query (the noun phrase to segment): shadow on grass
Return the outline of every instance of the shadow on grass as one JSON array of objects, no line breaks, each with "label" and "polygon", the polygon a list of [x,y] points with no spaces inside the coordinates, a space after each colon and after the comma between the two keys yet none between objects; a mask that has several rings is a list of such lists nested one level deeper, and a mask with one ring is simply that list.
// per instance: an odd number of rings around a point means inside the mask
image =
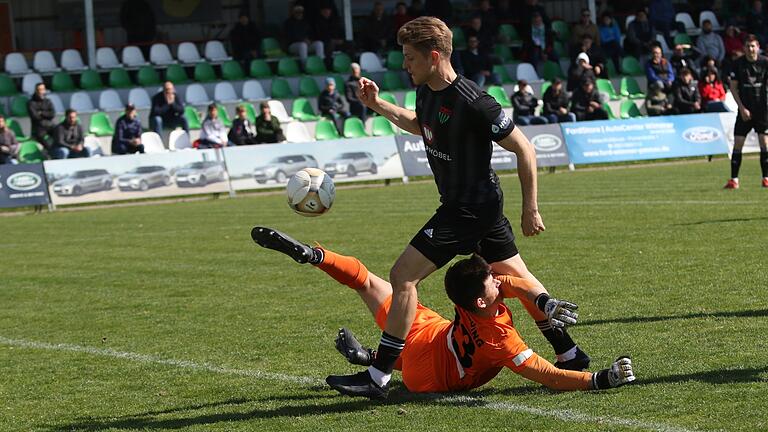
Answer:
[{"label": "shadow on grass", "polygon": [[768,366],[760,368],[726,369],[674,375],[665,376],[647,379],[639,379],[635,385],[669,384],[697,381],[712,384],[756,383],[757,382],[768,382],[768,379],[764,378],[759,375],[768,373]]},{"label": "shadow on grass", "polygon": [[682,320],[704,318],[743,318],[768,317],[768,309],[760,309],[758,310],[726,311],[718,312],[704,312],[680,315],[658,316],[643,316],[596,320],[590,320],[578,321],[577,327],[618,323],[635,323],[658,322],[677,320]]},{"label": "shadow on grass", "polygon": [[735,218],[723,219],[705,220],[692,222],[673,224],[670,226],[689,226],[709,224],[729,223],[736,222],[747,222],[764,220],[768,220],[768,217],[754,217],[752,218]]}]

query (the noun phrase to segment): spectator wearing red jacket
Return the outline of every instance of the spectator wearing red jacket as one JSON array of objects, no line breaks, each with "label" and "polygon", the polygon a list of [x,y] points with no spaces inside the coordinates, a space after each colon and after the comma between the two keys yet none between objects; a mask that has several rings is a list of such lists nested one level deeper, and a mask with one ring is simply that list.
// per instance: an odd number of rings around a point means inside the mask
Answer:
[{"label": "spectator wearing red jacket", "polygon": [[702,74],[702,78],[699,82],[699,90],[702,100],[702,104],[705,112],[727,112],[729,111],[724,103],[726,94],[724,86],[718,75],[717,70],[713,68],[708,68],[704,74]]}]

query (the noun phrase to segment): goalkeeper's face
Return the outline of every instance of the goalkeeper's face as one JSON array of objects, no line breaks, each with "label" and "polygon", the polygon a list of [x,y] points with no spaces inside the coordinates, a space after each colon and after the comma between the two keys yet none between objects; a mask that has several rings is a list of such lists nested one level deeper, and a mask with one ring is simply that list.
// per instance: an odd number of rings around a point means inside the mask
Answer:
[{"label": "goalkeeper's face", "polygon": [[478,313],[483,314],[481,315],[495,316],[499,305],[504,300],[500,288],[501,282],[490,274],[484,281],[482,295],[477,298],[475,306],[476,306]]}]

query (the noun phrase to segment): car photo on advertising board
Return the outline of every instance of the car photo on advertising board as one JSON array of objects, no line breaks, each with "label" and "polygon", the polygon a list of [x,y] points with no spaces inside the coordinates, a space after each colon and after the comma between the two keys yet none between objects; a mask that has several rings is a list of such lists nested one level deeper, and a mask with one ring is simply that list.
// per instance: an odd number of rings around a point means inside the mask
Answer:
[{"label": "car photo on advertising board", "polygon": [[371,153],[367,152],[346,152],[338,155],[324,166],[324,171],[332,177],[340,174],[349,177],[355,177],[361,172],[367,172],[373,175],[378,174],[378,168]]},{"label": "car photo on advertising board", "polygon": [[169,171],[165,168],[161,166],[141,166],[129,171],[117,178],[117,185],[121,191],[146,191],[153,187],[164,186],[168,186],[172,184],[172,177]]},{"label": "car photo on advertising board", "polygon": [[190,186],[195,187],[200,187],[205,186],[209,183],[222,181],[226,179],[225,167],[223,163],[215,161],[200,161],[187,164],[176,172],[176,184],[180,187]]},{"label": "car photo on advertising board", "polygon": [[319,168],[318,163],[314,156],[306,154],[296,154],[277,157],[269,161],[267,165],[255,167],[253,175],[257,183],[264,184],[271,179],[277,183],[286,183],[289,178],[302,169],[307,168]]},{"label": "car photo on advertising board", "polygon": [[82,170],[76,171],[68,176],[54,182],[52,186],[53,191],[56,195],[63,196],[78,196],[83,194],[92,192],[110,190],[113,185],[113,179],[111,174],[104,169],[92,169],[90,170]]}]

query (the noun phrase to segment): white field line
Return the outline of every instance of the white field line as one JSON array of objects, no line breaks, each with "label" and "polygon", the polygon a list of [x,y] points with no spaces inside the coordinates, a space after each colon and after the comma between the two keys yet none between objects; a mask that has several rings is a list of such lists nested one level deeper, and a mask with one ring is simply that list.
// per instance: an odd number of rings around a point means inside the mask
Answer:
[{"label": "white field line", "polygon": [[592,201],[587,200],[583,201],[539,201],[539,205],[596,206],[631,205],[757,205],[762,204],[758,201],[725,201],[711,200],[602,200]]},{"label": "white field line", "polygon": [[[62,343],[57,344],[8,338],[0,336],[0,345],[23,348],[81,353],[114,358],[147,364],[156,364],[219,374],[244,376],[259,379],[291,383],[310,386],[323,385],[324,381],[314,378],[246,369],[237,369],[184,360],[168,359],[150,355]],[[597,416],[581,413],[577,411],[533,407],[516,403],[487,401],[482,398],[469,396],[449,396],[434,394],[435,402],[446,403],[459,407],[482,408],[497,411],[513,412],[551,418],[562,421],[621,426],[657,432],[695,432],[695,430],[659,423],[609,416]]]}]

